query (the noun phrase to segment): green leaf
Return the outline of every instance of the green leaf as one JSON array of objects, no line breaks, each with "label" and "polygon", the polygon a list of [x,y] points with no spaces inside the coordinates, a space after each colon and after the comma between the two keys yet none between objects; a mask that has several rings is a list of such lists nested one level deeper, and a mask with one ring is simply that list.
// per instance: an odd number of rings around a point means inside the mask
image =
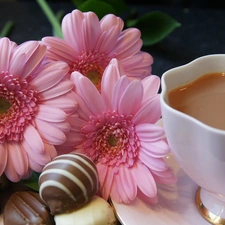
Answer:
[{"label": "green leaf", "polygon": [[[114,10],[114,14],[117,15],[122,14],[120,13],[124,12],[128,10],[128,7],[124,0],[102,0],[100,1],[110,5]],[[89,2],[89,0],[71,0],[74,5],[78,8],[80,8],[80,5],[84,4],[83,3],[87,4],[84,2]],[[100,6],[103,7],[105,7],[105,5]],[[101,8],[105,10],[104,11],[107,9],[103,8]],[[103,13],[106,14],[106,13],[107,12]],[[93,4],[92,2],[91,4]],[[83,7],[82,5],[81,7]],[[88,11],[87,9],[86,11]],[[91,11],[93,11],[92,9]]]},{"label": "green leaf", "polygon": [[88,0],[83,3],[84,4],[79,5],[78,9],[83,12],[86,12],[91,11],[95,13],[96,13],[99,18],[100,19],[107,14],[111,13],[114,14],[115,14],[115,11],[113,7],[109,4],[103,1],[99,0]]},{"label": "green leaf", "polygon": [[72,3],[77,7],[81,4],[85,2],[87,0],[71,0]]},{"label": "green leaf", "polygon": [[155,44],[159,42],[169,35],[176,28],[181,26],[181,24],[167,14],[160,12],[150,12],[137,19],[127,21],[127,27],[134,27],[138,28],[141,32],[141,37],[143,41],[143,45],[147,46]]},{"label": "green leaf", "polygon": [[33,172],[30,178],[26,179],[27,180],[22,180],[23,184],[24,184],[29,187],[35,190],[36,191],[40,190],[39,189],[38,181],[40,174],[41,173]]},{"label": "green leaf", "polygon": [[124,0],[103,0],[106,2],[111,5],[114,9],[116,13],[116,15],[118,15],[124,12],[129,10],[128,5],[126,4]]},{"label": "green leaf", "polygon": [[7,37],[12,29],[14,25],[15,24],[11,21],[7,21],[7,22],[4,26],[0,33],[0,37]]},{"label": "green leaf", "polygon": [[63,38],[62,30],[61,28],[61,24],[58,20],[58,19],[48,4],[47,1],[43,0],[36,0],[39,5],[48,19],[52,26],[56,36],[62,38]]},{"label": "green leaf", "polygon": [[[55,14],[56,19],[59,21],[60,25],[62,21],[62,20],[65,15],[65,12],[63,10],[61,10],[59,11]],[[56,37],[58,36],[58,32],[55,28],[54,26],[53,28],[53,32],[52,30],[53,36],[57,36]]]}]

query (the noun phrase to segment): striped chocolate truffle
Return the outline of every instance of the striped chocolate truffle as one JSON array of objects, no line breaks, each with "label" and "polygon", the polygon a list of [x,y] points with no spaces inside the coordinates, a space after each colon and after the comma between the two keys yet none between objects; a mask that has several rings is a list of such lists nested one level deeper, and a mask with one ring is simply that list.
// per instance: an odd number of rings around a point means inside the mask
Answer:
[{"label": "striped chocolate truffle", "polygon": [[98,176],[96,167],[94,163],[91,159],[86,156],[82,154],[65,154],[56,157],[49,163],[45,166],[39,178],[39,194],[41,198],[48,206],[50,210],[53,215],[71,212],[87,203],[97,193],[99,185]]}]

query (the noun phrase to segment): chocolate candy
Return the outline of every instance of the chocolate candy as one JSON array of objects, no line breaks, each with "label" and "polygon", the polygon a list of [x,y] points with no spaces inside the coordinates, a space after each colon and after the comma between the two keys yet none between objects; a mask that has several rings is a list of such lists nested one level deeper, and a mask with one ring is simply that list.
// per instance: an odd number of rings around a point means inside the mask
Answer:
[{"label": "chocolate candy", "polygon": [[92,160],[86,156],[81,154],[63,154],[65,155],[58,156],[45,166],[39,178],[39,192],[40,196],[44,202],[48,205],[52,214],[54,215],[63,213],[67,213],[84,205],[96,194],[98,190],[99,184],[96,166]]},{"label": "chocolate candy", "polygon": [[3,216],[4,222],[5,225],[23,225],[21,224],[38,225],[42,224],[45,225],[54,225],[54,219],[52,215],[50,214],[49,210],[40,198],[39,194],[35,192],[19,191],[21,192],[16,192],[12,194],[7,202],[5,207]]},{"label": "chocolate candy", "polygon": [[70,213],[63,214],[57,215],[54,217],[56,225],[74,224],[85,225],[114,225],[118,224],[118,222],[114,213],[113,209],[107,201],[97,196],[94,196],[90,202],[86,204],[82,207]]}]

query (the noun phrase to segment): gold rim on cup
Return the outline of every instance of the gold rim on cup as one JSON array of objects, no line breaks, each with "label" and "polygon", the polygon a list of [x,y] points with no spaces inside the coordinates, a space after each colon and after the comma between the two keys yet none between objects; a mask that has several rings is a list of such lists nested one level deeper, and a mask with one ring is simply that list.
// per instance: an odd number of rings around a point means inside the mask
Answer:
[{"label": "gold rim on cup", "polygon": [[200,196],[200,192],[201,188],[199,187],[197,190],[195,198],[195,202],[198,209],[201,214],[206,220],[215,225],[225,225],[225,219],[218,216],[211,212],[206,208],[201,200]]}]

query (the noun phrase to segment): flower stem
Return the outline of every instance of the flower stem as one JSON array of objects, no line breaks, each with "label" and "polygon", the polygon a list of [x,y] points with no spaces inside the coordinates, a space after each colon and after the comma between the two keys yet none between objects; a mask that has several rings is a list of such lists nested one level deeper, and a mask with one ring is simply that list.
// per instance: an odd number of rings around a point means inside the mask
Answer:
[{"label": "flower stem", "polygon": [[10,34],[9,33],[11,30],[14,24],[12,21],[8,21],[3,28],[0,33],[0,37],[6,37]]},{"label": "flower stem", "polygon": [[36,0],[37,2],[40,6],[48,19],[52,26],[54,30],[55,35],[58,37],[63,38],[62,32],[61,25],[59,21],[53,12],[50,7],[45,0]]}]

